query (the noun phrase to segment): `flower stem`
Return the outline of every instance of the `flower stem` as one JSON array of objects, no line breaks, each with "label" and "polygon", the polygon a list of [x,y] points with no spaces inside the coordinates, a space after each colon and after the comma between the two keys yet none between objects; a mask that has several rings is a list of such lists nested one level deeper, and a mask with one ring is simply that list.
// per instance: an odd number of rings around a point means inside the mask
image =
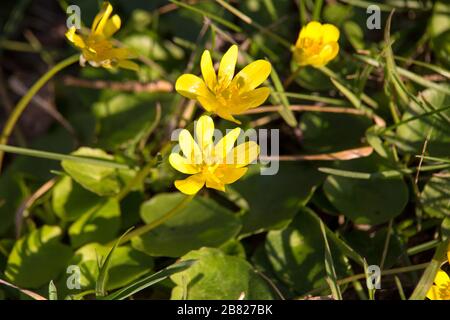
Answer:
[{"label": "flower stem", "polygon": [[126,185],[116,197],[119,202],[124,198],[132,191],[134,187],[140,184],[146,178],[149,173],[155,166],[156,162],[155,161],[151,161],[146,165],[139,171],[137,173],[133,179]]},{"label": "flower stem", "polygon": [[150,223],[140,227],[130,232],[123,237],[119,244],[120,245],[125,243],[129,241],[133,238],[140,236],[154,229],[162,224],[186,207],[187,204],[191,202],[195,195],[187,196],[173,208],[159,218],[155,220]]},{"label": "flower stem", "polygon": [[[34,96],[54,75],[66,67],[78,61],[78,54],[63,60],[57,64],[42,76],[41,77],[20,100],[14,108],[12,112],[6,122],[1,135],[0,140],[0,144],[7,144],[9,138],[15,126],[21,115],[31,100]],[[0,149],[0,171],[1,171],[4,155],[4,151]]]},{"label": "flower stem", "polygon": [[295,79],[299,74],[302,68],[301,66],[298,66],[292,74],[284,81],[283,85],[284,89],[287,89],[288,87]]}]

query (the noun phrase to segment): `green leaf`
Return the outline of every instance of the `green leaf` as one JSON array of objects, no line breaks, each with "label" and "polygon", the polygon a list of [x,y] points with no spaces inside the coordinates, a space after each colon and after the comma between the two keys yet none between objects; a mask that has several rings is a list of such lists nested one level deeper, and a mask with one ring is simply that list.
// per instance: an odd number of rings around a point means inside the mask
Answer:
[{"label": "green leaf", "polygon": [[176,274],[170,277],[177,285],[172,291],[171,299],[178,300],[183,297],[183,291],[186,286],[187,290],[187,299],[192,300],[208,300],[212,299],[221,300],[237,300],[243,292],[247,300],[264,300],[273,299],[274,295],[268,283],[258,275],[251,265],[245,260],[241,258],[233,256],[228,256],[218,249],[210,248],[202,248],[202,249],[190,252],[183,257],[182,260],[195,259],[197,260],[195,264],[185,271]]},{"label": "green leaf", "polygon": [[[153,256],[159,256],[178,257],[192,250],[197,249],[203,246],[214,247],[220,246],[237,235],[241,227],[241,222],[234,214],[211,199],[197,196],[175,215],[158,227],[139,237],[131,239],[133,247]],[[165,214],[183,200],[186,196],[180,193],[163,193],[155,196],[148,201],[143,203],[141,207],[141,216],[145,223],[150,223]]]},{"label": "green leaf", "polygon": [[[325,278],[327,273],[324,262],[325,250],[324,239],[321,232],[320,221],[306,211],[301,211],[295,218],[290,225],[281,230],[274,231],[270,231],[267,236],[265,247],[266,253],[271,264],[279,279],[299,294],[305,293],[315,288],[327,286]],[[334,263],[338,277],[342,277],[345,273],[345,267],[342,255],[337,249],[335,244],[331,241],[330,246],[331,252],[335,258]]]},{"label": "green leaf", "polygon": [[71,249],[67,246],[60,243],[59,240],[62,235],[62,231],[60,227],[48,226],[46,225],[31,232],[17,241],[14,246],[9,256],[5,272],[7,279],[20,287],[33,288],[38,288],[49,283],[50,280],[55,279],[63,271],[73,254]]},{"label": "green leaf", "polygon": [[[428,140],[427,149],[427,153],[437,157],[441,157],[450,156],[450,149],[448,146],[450,142],[450,126],[446,119],[450,119],[450,110],[448,109],[438,114],[418,119],[407,123],[397,128],[397,139],[402,142],[397,145],[405,151],[417,154],[421,154],[425,140]],[[450,106],[450,96],[444,94],[432,89],[427,89],[420,94],[418,98],[421,102],[426,102],[433,106],[433,109],[439,109]],[[414,102],[412,102],[409,109],[401,119],[404,120],[426,113],[421,106]]]},{"label": "green leaf", "polygon": [[[345,238],[350,246],[366,259],[368,265],[379,265],[382,259],[383,252],[387,234],[387,229],[384,228],[374,233],[370,233],[362,231],[353,230],[345,234]],[[386,259],[384,265],[384,269],[388,269],[397,263],[399,258],[402,254],[403,250],[402,244],[399,237],[391,233]]]},{"label": "green leaf", "polygon": [[305,112],[302,117],[300,128],[303,134],[303,147],[306,153],[327,153],[336,152],[359,147],[361,146],[361,140],[364,136],[365,132],[371,125],[371,120],[367,117],[344,114],[323,113],[311,112]]},{"label": "green leaf", "polygon": [[63,176],[55,185],[52,190],[52,206],[56,215],[63,220],[67,221],[71,221],[75,220],[101,201],[101,198],[95,194],[86,190],[68,176]]},{"label": "green leaf", "polygon": [[126,147],[135,144],[144,137],[146,133],[152,126],[156,118],[156,101],[162,99],[161,95],[144,93],[136,94],[130,94],[120,93],[105,101],[99,102],[94,105],[94,113],[98,121],[99,130],[98,135],[99,145],[107,149],[112,149],[120,147]]},{"label": "green leaf", "polygon": [[[421,194],[420,199],[424,210],[428,215],[432,217],[441,218],[450,217],[450,182],[448,177],[432,176],[430,180],[426,184]],[[449,174],[449,171],[443,171],[442,174]]]},{"label": "green leaf", "polygon": [[[400,214],[405,207],[408,201],[408,189],[402,177],[393,177],[389,179],[356,179],[331,175],[326,180],[324,186],[325,195],[332,204],[349,219],[358,224],[368,224],[373,225],[386,222]],[[376,155],[365,158],[343,162],[339,166],[345,170],[366,171],[371,172],[382,171],[383,167],[381,158]]]},{"label": "green leaf", "polygon": [[53,282],[53,280],[51,280],[49,284],[49,300],[58,300],[57,289]]},{"label": "green leaf", "polygon": [[170,276],[177,273],[185,270],[191,267],[195,262],[195,260],[186,260],[174,264],[160,271],[144,277],[133,283],[123,288],[104,298],[106,300],[122,300],[146,288],[166,279]]},{"label": "green leaf", "polygon": [[[120,190],[121,186],[117,170],[112,168],[64,160],[61,164],[65,171],[78,183],[88,190],[102,196],[109,196],[117,194]],[[113,156],[109,155],[101,149],[93,149],[85,147],[81,147],[76,151],[71,154],[75,155],[88,156],[90,157],[109,160],[114,160]]]},{"label": "green leaf", "polygon": [[0,176],[0,236],[13,226],[15,213],[17,209],[26,195],[24,190],[20,187],[20,178],[18,174],[12,167],[8,167]]},{"label": "green leaf", "polygon": [[365,47],[364,35],[363,31],[359,25],[353,21],[346,21],[343,25],[343,29],[347,39],[351,44],[355,50],[364,49]]},{"label": "green leaf", "polygon": [[91,207],[69,227],[69,235],[71,240],[72,246],[76,248],[88,242],[96,242],[105,243],[114,239],[119,231],[120,225],[120,207],[118,202],[114,197],[109,199],[102,199]]},{"label": "green leaf", "polygon": [[435,2],[429,28],[430,35],[433,37],[438,36],[444,32],[450,29],[450,22],[448,18],[450,14],[450,4],[446,3],[447,2],[443,0],[439,0]]},{"label": "green leaf", "polygon": [[[141,252],[134,249],[129,245],[124,245],[116,248],[110,260],[108,274],[108,280],[104,288],[106,290],[112,290],[123,287],[136,280],[151,270],[154,267],[153,258]],[[96,243],[89,243],[76,251],[70,263],[72,265],[77,265],[80,269],[80,290],[83,291],[95,289],[96,283],[100,273],[98,262],[102,260],[111,250],[110,246],[103,245]],[[64,289],[66,294],[73,294],[66,287],[67,276],[60,278],[60,290]]]},{"label": "green leaf", "polygon": [[289,223],[294,216],[298,211],[301,205],[305,205],[309,200],[315,189],[324,180],[324,175],[318,172],[316,168],[308,164],[304,164],[279,162],[279,171],[274,175],[261,175],[259,166],[252,166],[244,177],[232,185],[233,189],[237,191],[248,204],[249,210],[242,218],[243,224],[242,235],[247,235],[273,229],[280,228]]}]

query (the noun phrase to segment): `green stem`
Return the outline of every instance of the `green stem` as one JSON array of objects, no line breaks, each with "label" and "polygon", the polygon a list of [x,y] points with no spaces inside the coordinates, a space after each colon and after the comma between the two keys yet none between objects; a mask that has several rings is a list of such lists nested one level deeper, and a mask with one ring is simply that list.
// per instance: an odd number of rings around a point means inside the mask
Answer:
[{"label": "green stem", "polygon": [[101,166],[119,169],[129,169],[129,166],[125,164],[122,164],[111,161],[94,158],[80,156],[60,154],[59,153],[49,152],[37,150],[6,145],[0,144],[0,152],[6,152],[28,156],[53,160],[61,161],[65,160]]},{"label": "green stem", "polygon": [[140,184],[145,178],[149,173],[151,170],[155,165],[155,161],[151,161],[141,169],[135,176],[121,191],[116,197],[119,202],[129,194],[129,193],[135,186]]},{"label": "green stem", "polygon": [[288,87],[294,80],[298,75],[300,72],[302,68],[301,66],[298,66],[292,74],[284,81],[283,85],[284,89],[287,89]]},{"label": "green stem", "polygon": [[304,1],[305,0],[299,0],[298,6],[299,10],[299,15],[301,26],[301,27],[305,26],[307,22],[307,18],[306,7]]},{"label": "green stem", "polygon": [[[79,55],[70,56],[70,57],[58,63],[40,78],[39,79],[20,100],[17,104],[7,120],[3,129],[0,140],[0,144],[7,144],[9,138],[15,126],[21,115],[35,94],[57,73],[66,67],[78,61]],[[4,151],[0,149],[0,171],[1,171],[4,155]]]},{"label": "green stem", "polygon": [[133,238],[138,237],[154,229],[164,223],[176,214],[186,207],[187,204],[191,202],[195,195],[187,196],[173,208],[166,213],[162,216],[155,220],[150,223],[140,227],[130,232],[123,237],[120,242],[119,245],[123,244],[129,241]]},{"label": "green stem", "polygon": [[[394,275],[404,273],[411,272],[424,269],[431,263],[423,263],[419,264],[410,266],[402,267],[381,271],[381,276]],[[365,279],[367,275],[365,273],[353,275],[336,281],[338,285],[344,285],[351,282],[360,280]],[[303,295],[305,296],[314,295],[328,289],[328,286],[322,286],[322,287],[314,289]]]},{"label": "green stem", "polygon": [[316,0],[314,6],[313,15],[312,20],[315,21],[319,21],[320,19],[321,12],[323,4],[323,0]]},{"label": "green stem", "polygon": [[[337,74],[326,66],[322,67],[317,68],[317,69],[327,76],[331,78],[333,78],[338,81],[344,86],[345,86],[348,90],[349,86],[348,82],[343,79]],[[363,92],[361,95],[361,100],[365,102],[366,104],[375,109],[379,108],[378,107],[378,103],[374,100],[365,94]]]}]

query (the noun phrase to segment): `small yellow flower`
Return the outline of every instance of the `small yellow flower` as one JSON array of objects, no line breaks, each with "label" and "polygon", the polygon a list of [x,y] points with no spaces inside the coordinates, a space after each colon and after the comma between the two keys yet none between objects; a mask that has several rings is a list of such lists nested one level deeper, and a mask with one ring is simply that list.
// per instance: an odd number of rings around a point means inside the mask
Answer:
[{"label": "small yellow flower", "polygon": [[322,24],[316,21],[312,21],[302,28],[295,46],[294,53],[294,58],[300,66],[311,65],[315,67],[320,67],[325,65],[336,57],[339,51],[339,46],[338,41],[340,34],[339,30],[334,25],[328,24]]},{"label": "small yellow flower", "polygon": [[271,71],[271,64],[264,60],[257,60],[251,63],[244,68],[233,78],[238,55],[238,47],[234,44],[222,57],[217,76],[214,68],[209,50],[205,50],[201,58],[201,69],[203,80],[192,74],[184,74],[178,78],[175,86],[177,91],[182,95],[188,98],[197,100],[207,112],[212,112],[224,119],[233,121],[239,124],[241,123],[232,116],[240,114],[247,110],[260,106],[268,97],[270,93],[270,89],[266,87],[256,88],[266,80]]},{"label": "small yellow flower", "polygon": [[178,153],[170,153],[169,160],[172,167],[183,173],[192,175],[183,180],[176,180],[175,185],[177,189],[186,194],[191,195],[195,194],[206,184],[206,188],[211,188],[225,192],[225,185],[233,183],[242,177],[247,171],[246,166],[258,158],[259,152],[259,147],[257,143],[253,141],[246,142],[234,147],[236,141],[241,132],[241,128],[236,128],[232,130],[215,145],[213,141],[214,129],[214,123],[211,117],[207,116],[202,116],[197,122],[195,128],[196,141],[185,128],[180,132],[179,139],[179,145],[184,157]]},{"label": "small yellow flower", "polygon": [[104,2],[101,10],[96,16],[94,20],[89,35],[80,35],[76,33],[76,29],[73,25],[66,33],[66,38],[82,51],[80,58],[80,64],[84,67],[86,60],[91,65],[95,67],[101,67],[108,68],[119,67],[134,70],[138,70],[138,64],[128,60],[133,57],[129,49],[113,47],[111,36],[121,28],[121,19],[117,14],[110,17],[113,10],[112,5],[108,2]]},{"label": "small yellow flower", "polygon": [[[426,297],[432,300],[450,300],[450,278],[447,273],[441,270],[439,270],[434,280],[434,284],[429,290]],[[449,244],[447,255],[448,262],[450,265],[450,246]]]}]

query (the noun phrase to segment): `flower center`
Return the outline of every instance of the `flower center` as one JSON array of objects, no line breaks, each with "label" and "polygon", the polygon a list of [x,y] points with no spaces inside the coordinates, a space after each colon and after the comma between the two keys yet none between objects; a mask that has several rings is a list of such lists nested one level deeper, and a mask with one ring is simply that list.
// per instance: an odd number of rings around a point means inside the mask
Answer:
[{"label": "flower center", "polygon": [[450,300],[450,281],[449,281],[444,284],[440,286],[439,287],[439,294],[441,299],[444,300]]},{"label": "flower center", "polygon": [[323,41],[322,36],[320,39],[306,38],[301,39],[300,41],[301,47],[307,54],[312,55],[319,54],[322,49],[324,44]]},{"label": "flower center", "polygon": [[224,107],[230,107],[231,101],[233,97],[237,97],[239,94],[239,88],[235,85],[230,84],[228,85],[222,81],[218,81],[217,85],[214,88],[213,92],[215,95],[218,102]]},{"label": "flower center", "polygon": [[88,37],[87,44],[88,50],[91,54],[97,56],[101,61],[102,59],[107,57],[109,52],[113,49],[113,47],[112,43],[103,37],[96,35],[91,35]]}]

